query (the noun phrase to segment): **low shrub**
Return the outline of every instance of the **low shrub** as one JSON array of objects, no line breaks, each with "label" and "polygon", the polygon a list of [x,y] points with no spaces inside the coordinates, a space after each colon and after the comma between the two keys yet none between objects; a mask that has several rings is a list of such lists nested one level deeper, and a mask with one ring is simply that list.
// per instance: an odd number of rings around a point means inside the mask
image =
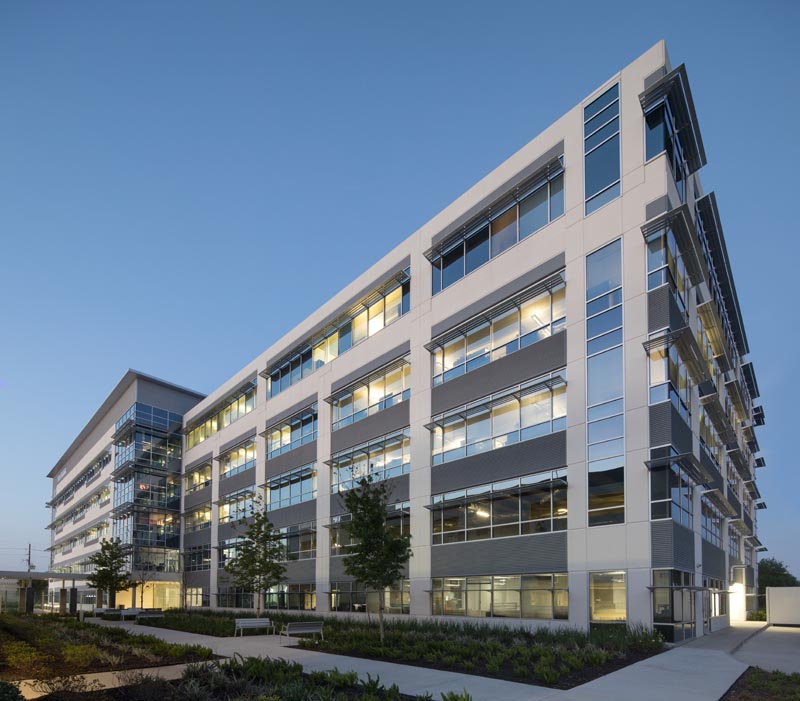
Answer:
[{"label": "low shrub", "polygon": [[28,642],[22,641],[8,642],[3,646],[3,650],[8,666],[17,673],[25,677],[36,677],[41,675],[46,669],[51,660],[50,656],[40,651]]},{"label": "low shrub", "polygon": [[16,685],[8,682],[0,681],[0,701],[23,701],[24,697]]},{"label": "low shrub", "polygon": [[766,622],[767,618],[765,609],[758,609],[760,610],[750,611],[747,614],[747,621],[762,621]]}]

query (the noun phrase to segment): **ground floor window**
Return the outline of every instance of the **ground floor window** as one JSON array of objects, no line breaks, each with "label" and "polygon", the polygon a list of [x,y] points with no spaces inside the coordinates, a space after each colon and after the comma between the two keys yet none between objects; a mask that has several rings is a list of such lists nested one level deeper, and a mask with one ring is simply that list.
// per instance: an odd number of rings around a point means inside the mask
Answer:
[{"label": "ground floor window", "polygon": [[355,582],[331,582],[331,611],[362,612],[377,613],[381,596],[383,599],[385,612],[395,614],[408,614],[410,609],[410,581],[405,579],[400,581],[396,587],[386,588],[383,592],[367,590],[362,584]]},{"label": "ground floor window", "polygon": [[225,608],[254,608],[254,598],[252,593],[243,590],[239,588],[226,586],[218,588],[218,606]]},{"label": "ground floor window", "polygon": [[611,572],[591,572],[589,585],[590,593],[590,619],[592,623],[610,623],[626,621],[626,573],[622,571],[615,571]]},{"label": "ground floor window", "polygon": [[434,615],[454,615],[459,616],[552,619],[568,619],[568,586],[566,573],[548,574],[457,577],[436,578],[432,579],[432,611]]},{"label": "ground floor window", "polygon": [[652,577],[653,584],[652,588],[653,618],[654,628],[661,633],[665,640],[669,642],[678,642],[695,636],[695,598],[694,575],[684,571],[664,569],[666,570],[653,570]]},{"label": "ground floor window", "polygon": [[316,610],[316,592],[315,583],[300,583],[282,584],[272,588],[265,594],[265,608],[272,609],[307,610]]},{"label": "ground floor window", "polygon": [[190,587],[185,589],[185,608],[191,608],[208,607],[210,602],[210,597],[208,593],[204,593],[203,587]]},{"label": "ground floor window", "polygon": [[720,616],[728,615],[728,594],[727,586],[724,580],[708,577],[704,577],[703,583],[704,589],[704,603],[706,618]]}]

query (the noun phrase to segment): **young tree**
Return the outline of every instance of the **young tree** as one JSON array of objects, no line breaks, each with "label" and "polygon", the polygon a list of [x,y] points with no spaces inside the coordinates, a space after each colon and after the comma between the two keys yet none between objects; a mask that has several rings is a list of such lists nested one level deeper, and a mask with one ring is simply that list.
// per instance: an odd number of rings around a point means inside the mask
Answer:
[{"label": "young tree", "polygon": [[793,587],[800,586],[800,581],[791,573],[783,562],[773,558],[766,558],[758,562],[758,587],[759,601],[763,608],[766,606],[766,587]]},{"label": "young tree", "polygon": [[384,642],[384,589],[396,584],[401,577],[403,568],[411,556],[410,534],[400,534],[387,525],[387,504],[389,493],[385,484],[362,478],[358,487],[344,494],[344,503],[351,516],[348,526],[351,538],[354,542],[349,549],[349,556],[343,559],[345,572],[366,587],[378,591],[378,614],[381,646]]},{"label": "young tree", "polygon": [[108,592],[109,602],[109,607],[113,609],[116,605],[116,593],[128,589],[131,585],[130,579],[131,575],[126,568],[127,555],[119,539],[108,540],[103,538],[100,543],[100,551],[89,557],[89,563],[95,565],[95,570],[87,579],[87,585],[98,590]]},{"label": "young tree", "polygon": [[234,584],[244,590],[257,593],[257,613],[262,612],[265,592],[283,581],[285,577],[286,550],[281,535],[273,526],[268,517],[262,502],[258,500],[253,515],[239,521],[239,526],[247,526],[243,541],[237,545],[237,555],[225,565],[225,570],[229,573]]}]

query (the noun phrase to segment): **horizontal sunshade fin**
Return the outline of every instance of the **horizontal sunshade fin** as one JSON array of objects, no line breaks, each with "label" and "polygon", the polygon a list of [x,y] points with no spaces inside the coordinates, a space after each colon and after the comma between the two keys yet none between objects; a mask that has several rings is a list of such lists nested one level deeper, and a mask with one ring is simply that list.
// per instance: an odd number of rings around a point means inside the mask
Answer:
[{"label": "horizontal sunshade fin", "polygon": [[544,292],[552,290],[565,283],[565,271],[561,270],[528,288],[472,317],[454,328],[438,336],[424,346],[431,353],[437,346],[442,346],[451,341],[486,323],[490,322],[492,318],[500,315],[518,306]]},{"label": "horizontal sunshade fin", "polygon": [[374,380],[394,370],[410,364],[410,359],[407,355],[396,359],[360,378],[350,383],[346,386],[325,399],[325,402],[332,403],[337,399],[349,393],[353,388],[361,386],[368,386]]},{"label": "horizontal sunshade fin", "polygon": [[451,231],[442,239],[434,238],[433,245],[423,254],[432,262],[460,241],[472,235],[491,221],[502,214],[543,185],[564,171],[563,158],[563,143],[562,150],[558,155],[552,156],[537,170],[535,174],[516,186],[511,186],[512,190],[488,206],[484,207],[482,211],[474,216],[467,222]]},{"label": "horizontal sunshade fin", "polygon": [[696,457],[691,453],[683,453],[676,455],[672,454],[646,461],[645,462],[646,467],[651,470],[666,466],[675,463],[685,470],[694,481],[698,484],[710,484],[714,478]]},{"label": "horizontal sunshade fin", "polygon": [[696,234],[696,229],[688,206],[684,204],[679,207],[658,216],[644,224],[641,229],[646,240],[652,235],[670,227],[675,235],[679,247],[688,273],[693,285],[697,285],[705,280],[705,266],[702,255],[701,246]]}]

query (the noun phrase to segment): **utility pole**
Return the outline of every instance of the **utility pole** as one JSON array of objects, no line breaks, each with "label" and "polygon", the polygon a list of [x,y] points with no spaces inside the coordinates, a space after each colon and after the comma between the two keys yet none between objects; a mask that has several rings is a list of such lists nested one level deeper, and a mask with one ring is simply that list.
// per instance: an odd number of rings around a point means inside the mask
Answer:
[{"label": "utility pole", "polygon": [[32,568],[31,563],[31,546],[30,542],[28,546],[27,567],[27,572],[31,572]]}]

